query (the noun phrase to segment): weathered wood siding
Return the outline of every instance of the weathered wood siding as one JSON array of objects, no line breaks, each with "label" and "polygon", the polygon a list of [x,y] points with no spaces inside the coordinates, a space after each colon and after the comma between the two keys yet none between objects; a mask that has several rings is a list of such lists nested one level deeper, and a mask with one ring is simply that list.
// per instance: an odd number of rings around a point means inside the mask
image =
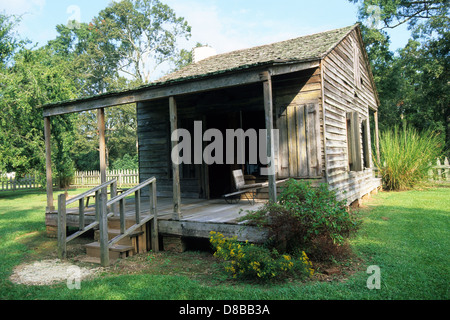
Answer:
[{"label": "weathered wood siding", "polygon": [[321,77],[320,68],[316,68],[285,76],[275,78],[274,85],[275,126],[279,131],[278,157],[277,162],[278,174],[278,178],[320,178],[324,169],[323,128],[322,122],[323,116],[321,104]]},{"label": "weathered wood siding", "polygon": [[[358,112],[357,122],[360,129],[363,122],[367,125],[366,121],[369,116],[369,110],[377,110],[377,104],[375,90],[372,85],[368,68],[363,54],[364,49],[361,45],[360,38],[356,31],[352,31],[322,62],[323,74],[323,95],[325,110],[326,162],[327,180],[331,187],[338,191],[338,195],[341,199],[345,197],[349,203],[360,198],[380,185],[380,181],[373,178],[373,162],[365,163],[363,157],[364,151],[359,149],[358,154],[363,165],[363,171],[350,171],[349,163],[347,125],[348,113]],[[364,146],[363,134],[361,130],[359,146]],[[366,148],[364,152],[370,152],[369,159],[372,159],[371,153],[372,148]],[[366,130],[367,137],[370,142],[370,130]]]},{"label": "weathered wood siding", "polygon": [[[140,181],[144,181],[153,176],[157,178],[157,195],[163,197],[171,197],[173,190],[171,171],[171,137],[169,115],[169,103],[168,99],[137,104],[138,129],[139,149],[140,177]],[[195,179],[180,179],[181,190],[183,197],[194,198],[198,198],[200,193],[199,186],[199,181]],[[148,195],[144,189],[143,196],[147,197]]]}]

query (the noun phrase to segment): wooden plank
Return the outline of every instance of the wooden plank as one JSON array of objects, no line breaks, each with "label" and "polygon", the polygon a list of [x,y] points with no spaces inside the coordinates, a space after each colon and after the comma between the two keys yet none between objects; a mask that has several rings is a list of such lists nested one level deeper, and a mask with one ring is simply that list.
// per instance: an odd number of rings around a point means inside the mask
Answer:
[{"label": "wooden plank", "polygon": [[52,170],[51,151],[51,126],[49,117],[45,117],[44,120],[45,145],[46,159],[46,183],[47,203],[46,212],[53,212],[55,209],[54,205],[53,190]]},{"label": "wooden plank", "polygon": [[99,219],[100,241],[100,255],[101,263],[103,267],[109,266],[110,262],[109,255],[109,246],[108,242],[109,238],[108,231],[108,227],[107,204],[107,197],[105,193],[101,192],[98,199],[99,205]]},{"label": "wooden plank", "polygon": [[282,108],[285,110],[281,110],[282,106],[278,106],[276,126],[279,131],[278,154],[279,152],[278,167],[278,178],[283,179],[289,177],[289,145],[288,141],[287,120],[287,112],[286,108]]},{"label": "wooden plank", "polygon": [[375,146],[377,161],[379,163],[381,162],[380,151],[379,133],[378,116],[378,112],[377,110],[374,114],[375,128]]},{"label": "wooden plank", "polygon": [[298,168],[298,176],[305,177],[309,175],[309,168],[308,159],[310,155],[308,151],[307,144],[307,130],[305,112],[305,105],[301,105],[296,107],[297,137],[297,146]]},{"label": "wooden plank", "polygon": [[298,177],[299,173],[298,172],[298,161],[297,154],[298,156],[297,145],[297,140],[296,115],[294,106],[289,106],[287,109],[287,121],[288,141],[289,159],[289,177]]},{"label": "wooden plank", "polygon": [[59,259],[65,259],[67,254],[66,241],[67,236],[66,213],[66,203],[65,194],[60,194],[58,197],[58,213],[57,217],[58,235],[58,255]]},{"label": "wooden plank", "polygon": [[276,181],[275,152],[273,130],[274,129],[273,120],[274,116],[273,109],[273,101],[272,84],[271,77],[269,72],[265,72],[264,75],[268,78],[263,84],[264,100],[265,118],[267,133],[267,156],[270,161],[268,165],[269,169],[269,173],[268,177],[269,181],[269,200],[274,203],[277,202]]},{"label": "wooden plank", "polygon": [[226,237],[233,237],[237,235],[238,241],[245,241],[247,240],[251,242],[263,243],[267,238],[267,231],[257,227],[245,226],[234,224],[211,223],[184,221],[160,221],[159,224],[160,225],[159,232],[163,234],[191,237],[204,238],[209,239],[211,230],[222,233]]},{"label": "wooden plank", "polygon": [[[173,213],[174,213],[173,217],[176,221],[180,219],[181,211],[181,200],[180,177],[180,168],[179,163],[178,154],[173,154],[171,155],[176,159],[172,158],[172,169],[173,175],[172,173],[173,183]],[[173,96],[169,98],[170,122],[171,129],[172,135],[178,128],[178,124],[177,107],[175,98]],[[172,149],[176,147],[177,143],[172,140]]]},{"label": "wooden plank", "polygon": [[105,183],[106,181],[106,151],[105,130],[105,112],[103,108],[99,108],[97,112],[98,123],[99,139],[99,148],[100,166],[101,184]]}]

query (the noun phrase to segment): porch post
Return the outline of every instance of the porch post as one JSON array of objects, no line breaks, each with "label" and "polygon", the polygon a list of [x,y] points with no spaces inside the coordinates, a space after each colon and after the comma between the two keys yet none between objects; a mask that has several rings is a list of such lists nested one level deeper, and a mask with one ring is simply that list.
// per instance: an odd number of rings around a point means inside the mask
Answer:
[{"label": "porch post", "polygon": [[274,127],[273,122],[273,108],[272,85],[271,76],[269,72],[262,73],[264,96],[264,100],[265,118],[267,133],[267,156],[269,160],[268,166],[269,168],[268,172],[269,188],[269,198],[270,202],[275,203],[277,202],[276,172],[275,166],[275,162],[274,151],[275,151],[273,138],[273,131]]},{"label": "porch post", "polygon": [[45,147],[46,155],[46,177],[47,185],[46,183],[47,202],[46,213],[54,212],[55,208],[53,204],[54,201],[53,196],[53,187],[52,172],[51,149],[51,126],[49,117],[45,117],[44,120]]},{"label": "porch post", "polygon": [[105,183],[106,181],[106,152],[105,131],[105,113],[104,108],[101,108],[97,110],[98,125],[99,137],[99,148],[100,164],[100,168],[101,184]]},{"label": "porch post", "polygon": [[[173,175],[172,173],[173,181],[173,220],[180,220],[181,216],[181,199],[180,180],[179,159],[178,160],[179,154],[171,152],[172,156],[172,169]],[[171,128],[172,135],[178,128],[177,119],[178,121],[177,114],[177,108],[176,101],[174,97],[170,97],[169,100],[170,120]],[[176,141],[172,141],[172,150],[177,146]]]},{"label": "porch post", "polygon": [[380,163],[381,159],[380,158],[380,150],[379,135],[378,118],[378,111],[374,112],[375,132],[375,137],[376,151],[376,155],[378,163]]}]

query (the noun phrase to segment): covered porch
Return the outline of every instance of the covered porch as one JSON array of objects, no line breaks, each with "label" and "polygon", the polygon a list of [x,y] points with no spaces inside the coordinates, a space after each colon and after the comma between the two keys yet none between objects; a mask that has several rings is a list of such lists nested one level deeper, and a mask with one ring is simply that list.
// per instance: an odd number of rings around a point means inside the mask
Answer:
[{"label": "covered porch", "polygon": [[[158,197],[157,202],[158,224],[159,235],[163,238],[169,236],[208,239],[211,231],[219,232],[228,237],[238,236],[238,239],[243,241],[247,240],[258,243],[264,241],[266,235],[264,231],[256,227],[247,226],[243,227],[244,220],[249,211],[253,211],[263,206],[264,201],[256,201],[253,203],[243,199],[238,203],[229,204],[225,200],[221,199],[206,200],[202,199],[182,198],[180,210],[183,213],[179,220],[173,220],[173,199],[165,197]],[[73,206],[66,209],[67,225],[68,228],[78,229],[80,225],[79,206]],[[58,213],[55,211],[46,213],[47,233],[57,235]],[[135,221],[136,203],[135,198],[130,198],[126,200],[125,209],[125,216],[127,221]],[[96,221],[95,210],[96,206],[94,200],[88,207],[84,208],[84,225],[88,226]],[[150,202],[144,201],[140,204],[140,208],[143,220],[150,211]],[[111,216],[110,220],[119,219],[119,216]],[[164,246],[164,241],[159,242]]]}]

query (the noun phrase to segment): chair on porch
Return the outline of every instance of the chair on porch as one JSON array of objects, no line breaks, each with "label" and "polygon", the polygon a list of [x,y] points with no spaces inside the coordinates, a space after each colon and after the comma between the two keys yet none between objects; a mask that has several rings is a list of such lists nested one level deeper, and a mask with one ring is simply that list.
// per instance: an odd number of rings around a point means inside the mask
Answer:
[{"label": "chair on porch", "polygon": [[[237,203],[241,200],[241,196],[244,195],[250,203],[250,204],[254,205],[256,196],[258,190],[265,188],[269,186],[268,182],[262,183],[250,184],[246,184],[242,170],[234,170],[233,173],[233,177],[236,189],[236,191],[232,193],[223,196],[226,202],[232,204]],[[251,197],[248,195],[251,194]]]}]

